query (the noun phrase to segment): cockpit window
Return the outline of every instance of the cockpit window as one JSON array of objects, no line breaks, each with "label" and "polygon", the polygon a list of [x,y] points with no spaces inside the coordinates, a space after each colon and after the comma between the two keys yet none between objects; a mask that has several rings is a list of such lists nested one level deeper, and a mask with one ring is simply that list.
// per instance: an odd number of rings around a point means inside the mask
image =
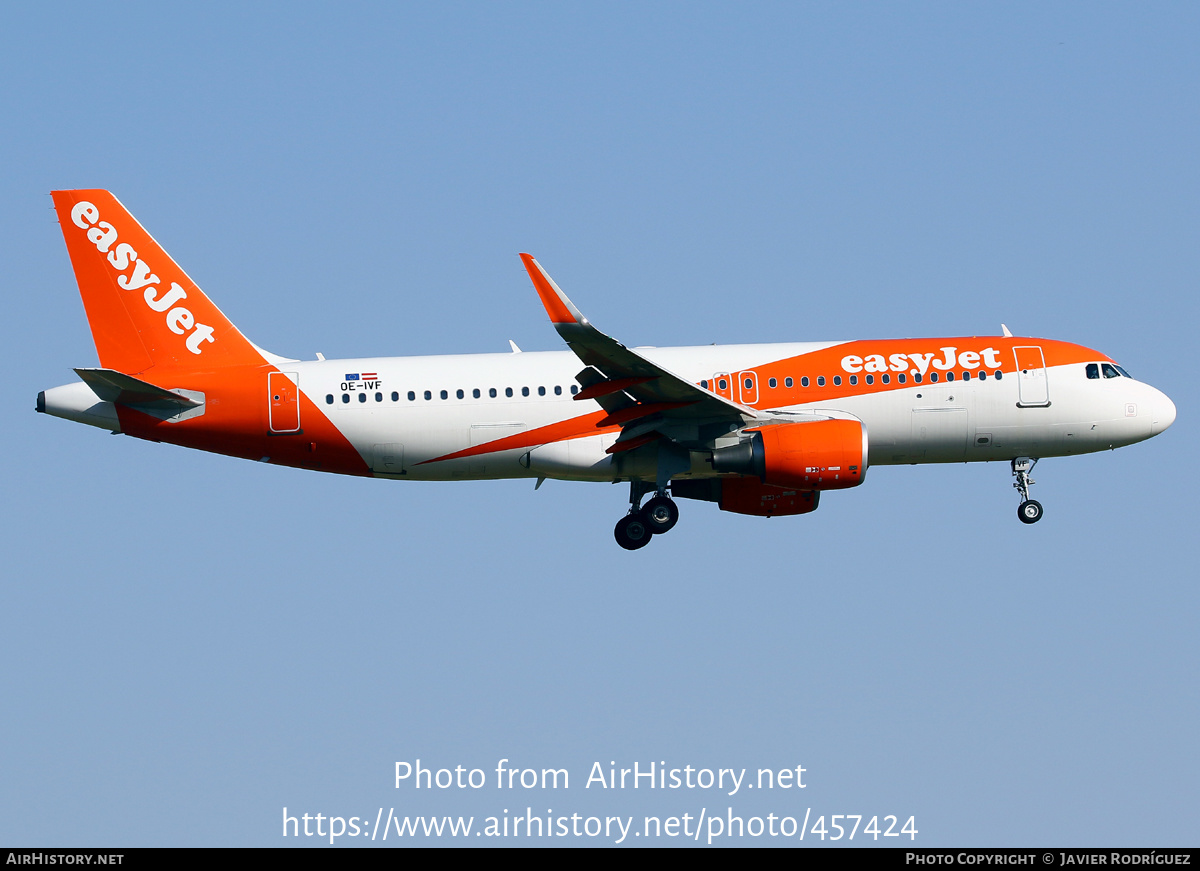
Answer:
[{"label": "cockpit window", "polygon": [[1121,377],[1132,378],[1125,369],[1117,365],[1105,362],[1106,363],[1090,363],[1086,365],[1086,374],[1088,379],[1096,379],[1100,378],[1102,373],[1104,379]]}]

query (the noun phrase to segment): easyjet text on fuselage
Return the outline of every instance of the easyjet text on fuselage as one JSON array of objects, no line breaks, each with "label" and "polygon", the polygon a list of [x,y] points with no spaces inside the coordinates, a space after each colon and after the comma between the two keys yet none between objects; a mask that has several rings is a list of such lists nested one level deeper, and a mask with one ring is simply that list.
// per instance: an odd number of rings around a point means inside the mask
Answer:
[{"label": "easyjet text on fuselage", "polygon": [[843,371],[850,373],[910,372],[910,374],[927,374],[930,368],[943,372],[958,368],[972,370],[980,368],[997,369],[1001,367],[998,350],[990,346],[979,350],[959,351],[957,346],[945,346],[939,349],[940,353],[894,353],[886,356],[882,354],[856,355],[845,355],[840,362]]}]

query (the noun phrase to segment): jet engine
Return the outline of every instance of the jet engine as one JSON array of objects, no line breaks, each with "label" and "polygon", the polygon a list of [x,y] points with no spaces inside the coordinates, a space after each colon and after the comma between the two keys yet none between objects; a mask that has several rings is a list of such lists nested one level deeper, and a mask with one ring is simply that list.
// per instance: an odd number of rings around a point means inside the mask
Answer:
[{"label": "jet engine", "polygon": [[855,419],[828,419],[823,420],[763,426],[745,431],[751,437],[736,445],[716,449],[713,453],[713,471],[756,477],[764,485],[815,491],[851,488],[862,483],[868,464],[868,440],[865,424]]}]

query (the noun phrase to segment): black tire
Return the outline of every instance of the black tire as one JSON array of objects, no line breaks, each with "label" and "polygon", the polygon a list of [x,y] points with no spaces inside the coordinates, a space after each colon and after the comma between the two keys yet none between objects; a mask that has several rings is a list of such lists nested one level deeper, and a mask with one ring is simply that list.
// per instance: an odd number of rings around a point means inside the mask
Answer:
[{"label": "black tire", "polygon": [[676,524],[679,518],[679,510],[671,498],[663,496],[656,496],[648,501],[641,509],[639,514],[650,531],[654,534],[662,534],[671,530]]},{"label": "black tire", "polygon": [[622,518],[616,525],[614,532],[615,539],[620,546],[627,550],[634,550],[639,549],[649,543],[652,537],[652,533],[640,514],[633,514]]},{"label": "black tire", "polygon": [[1034,500],[1028,500],[1021,503],[1018,508],[1018,517],[1023,523],[1030,524],[1035,523],[1041,519],[1043,515],[1043,509],[1040,503]]}]

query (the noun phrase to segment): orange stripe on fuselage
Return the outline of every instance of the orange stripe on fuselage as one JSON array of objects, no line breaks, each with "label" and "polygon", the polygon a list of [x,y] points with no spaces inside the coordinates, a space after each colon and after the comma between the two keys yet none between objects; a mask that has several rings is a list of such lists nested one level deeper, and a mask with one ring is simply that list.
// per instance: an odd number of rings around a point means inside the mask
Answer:
[{"label": "orange stripe on fuselage", "polygon": [[[1076,344],[1052,340],[1017,337],[953,337],[926,339],[863,340],[843,343],[820,350],[732,372],[730,376],[735,388],[740,386],[740,377],[753,373],[756,377],[757,402],[745,403],[756,408],[773,408],[814,403],[930,385],[929,373],[937,372],[939,385],[946,383],[946,372],[953,372],[956,384],[967,371],[974,380],[981,371],[986,371],[990,380],[996,370],[1011,376],[1016,370],[1013,347],[1041,346],[1048,367],[1088,362],[1111,361],[1107,355]],[[955,366],[940,368],[949,360],[946,349],[952,349]],[[920,385],[914,381],[913,374],[922,373]],[[778,381],[775,389],[768,385],[772,376]],[[787,377],[793,378],[793,387],[784,386]],[[802,377],[809,377],[809,387],[802,386]],[[873,375],[873,384],[865,383],[867,374]],[[818,386],[818,376],[825,378],[825,386]],[[898,374],[905,374],[905,383],[898,382]],[[850,375],[857,376],[857,384],[850,384]],[[842,384],[834,385],[833,377],[840,377]],[[903,357],[903,367],[896,368],[901,362],[893,357]],[[969,355],[964,366],[962,358],[964,353]],[[982,365],[995,360],[999,365]],[[886,373],[889,383],[883,383],[882,378]],[[857,363],[846,358],[859,358]],[[881,360],[885,368],[878,369]]]},{"label": "orange stripe on fuselage", "polygon": [[204,414],[177,422],[166,422],[127,407],[116,406],[123,433],[140,438],[254,460],[269,458],[269,463],[344,474],[370,476],[370,468],[350,442],[301,389],[299,398],[300,432],[269,435],[268,406],[269,375],[281,371],[273,365],[265,364],[255,367],[233,367],[204,371],[190,371],[157,378],[153,383],[168,389],[182,388],[205,393]]},{"label": "orange stripe on fuselage", "polygon": [[495,452],[542,445],[588,435],[593,435],[617,431],[621,428],[616,425],[597,429],[597,423],[607,415],[603,410],[572,418],[502,438],[418,463],[417,465],[464,458]]},{"label": "orange stripe on fuselage", "polygon": [[[948,359],[944,349],[954,348],[954,362],[959,365],[962,353],[977,354],[980,359],[966,358],[974,366],[955,365],[956,384],[963,371],[970,371],[974,380],[986,368],[982,364],[994,360],[1000,365],[986,367],[990,380],[998,370],[1010,375],[1015,373],[1014,347],[1034,345],[1042,347],[1047,366],[1110,360],[1106,355],[1079,345],[1051,340],[1016,337],[965,337],[937,339],[865,340],[848,342],[806,354],[770,362],[733,373],[732,378],[748,373],[756,374],[759,399],[752,407],[771,408],[814,403],[929,385],[928,372],[937,371],[940,384],[951,383],[944,380],[946,370],[933,366],[934,361],[944,364]],[[597,411],[423,461],[419,465],[547,444],[598,433],[619,431],[620,426],[612,425],[597,429],[607,416],[604,411]],[[898,383],[891,358],[897,354],[922,356],[905,369],[906,383]],[[880,357],[888,366],[886,373],[865,371],[866,359],[872,355]],[[847,372],[842,361],[847,357],[859,357],[864,361],[856,373]],[[925,368],[922,384],[916,384],[911,377],[913,369],[920,371],[923,364]],[[983,352],[990,347],[996,354],[986,361]],[[784,378],[794,378],[794,387],[786,388]],[[865,374],[873,374],[874,384],[865,384]],[[811,379],[808,388],[800,385],[804,375]],[[826,378],[826,386],[817,386],[818,375]],[[858,384],[849,384],[850,374],[857,374]],[[777,388],[769,388],[770,377],[777,378]],[[833,385],[834,376],[842,377],[842,385]],[[889,384],[882,383],[881,374],[889,374]]]}]

